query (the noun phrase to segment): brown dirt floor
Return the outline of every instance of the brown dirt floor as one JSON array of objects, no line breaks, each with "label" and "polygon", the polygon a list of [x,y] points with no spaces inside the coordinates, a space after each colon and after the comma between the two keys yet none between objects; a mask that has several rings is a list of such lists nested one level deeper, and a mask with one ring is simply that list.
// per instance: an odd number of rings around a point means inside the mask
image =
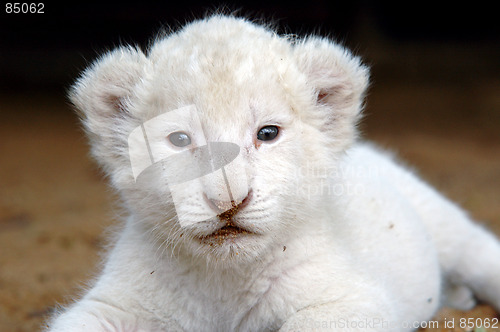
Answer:
[{"label": "brown dirt floor", "polygon": [[[98,271],[99,253],[104,242],[106,229],[117,222],[114,217],[114,198],[103,177],[88,156],[88,148],[75,116],[63,97],[36,95],[0,95],[0,331],[36,331],[57,303],[66,303],[70,298],[79,295],[84,284]],[[397,77],[374,74],[374,84],[369,93],[365,119],[361,125],[364,136],[398,153],[400,157],[418,170],[422,176],[469,211],[473,217],[500,236],[500,106],[500,82],[498,77],[483,77],[479,79],[420,80],[419,72],[401,73],[402,64],[393,71]],[[441,320],[439,327],[428,331],[466,331],[457,327],[460,317],[486,318],[499,317],[488,305],[480,305],[468,313],[444,308],[435,318]],[[444,322],[455,318],[455,329],[445,328]]]}]

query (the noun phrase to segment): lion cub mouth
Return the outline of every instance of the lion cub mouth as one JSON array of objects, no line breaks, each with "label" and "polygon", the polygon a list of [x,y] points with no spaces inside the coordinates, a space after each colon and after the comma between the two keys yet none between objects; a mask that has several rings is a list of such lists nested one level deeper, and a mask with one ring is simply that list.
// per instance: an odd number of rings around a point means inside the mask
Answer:
[{"label": "lion cub mouth", "polygon": [[202,242],[211,246],[217,245],[221,245],[225,242],[230,239],[235,239],[243,235],[247,234],[251,234],[251,232],[234,224],[233,220],[233,216],[238,212],[240,206],[232,206],[234,207],[218,215],[219,221],[226,223],[223,227],[212,233],[208,235],[200,237]]},{"label": "lion cub mouth", "polygon": [[254,233],[235,224],[233,217],[243,208],[247,206],[252,196],[252,190],[250,190],[245,198],[240,201],[231,200],[230,202],[219,201],[210,199],[205,195],[204,197],[208,204],[213,208],[223,212],[219,213],[217,216],[220,222],[224,224],[222,227],[210,234],[200,237],[200,241],[211,246],[217,245],[221,245],[229,240],[234,240],[248,234],[252,234]]},{"label": "lion cub mouth", "polygon": [[246,230],[236,226],[232,225],[226,225],[215,232],[209,235],[204,237],[205,238],[225,238],[233,236],[233,237],[238,235],[241,234],[249,234],[250,232]]}]

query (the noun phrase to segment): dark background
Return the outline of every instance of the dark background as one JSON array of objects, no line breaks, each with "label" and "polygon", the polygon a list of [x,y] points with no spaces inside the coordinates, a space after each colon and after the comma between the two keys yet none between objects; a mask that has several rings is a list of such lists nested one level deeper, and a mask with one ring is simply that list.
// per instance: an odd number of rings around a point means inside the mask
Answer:
[{"label": "dark background", "polygon": [[[274,21],[280,33],[328,35],[348,46],[372,68],[371,83],[360,128],[362,136],[392,151],[438,189],[468,210],[473,218],[500,235],[500,52],[498,12],[493,1],[455,2],[429,1],[341,1],[312,0],[304,2],[262,0],[223,4],[187,0],[154,2],[44,2],[44,14],[5,14],[5,2],[1,3],[0,26],[0,332],[36,331],[57,305],[70,302],[99,269],[99,254],[106,242],[108,226],[120,224],[115,208],[116,198],[106,184],[106,180],[88,155],[88,146],[77,117],[66,97],[66,91],[82,70],[101,53],[123,43],[137,44],[146,49],[150,40],[162,29],[175,28],[222,7],[257,20]],[[498,315],[490,307],[481,306],[467,313],[445,310],[440,312],[436,319],[489,318]]]},{"label": "dark background", "polygon": [[[124,43],[138,44],[145,48],[152,36],[165,27],[177,27],[194,18],[198,18],[218,8],[224,8],[225,12],[235,11],[249,17],[277,21],[281,32],[290,32],[302,34],[317,32],[327,34],[344,43],[366,56],[368,45],[364,42],[376,32],[378,38],[382,38],[398,45],[404,45],[412,42],[453,43],[491,45],[491,53],[499,56],[499,25],[493,1],[460,2],[424,1],[401,1],[396,3],[388,1],[329,1],[325,0],[295,1],[245,1],[216,4],[212,2],[187,0],[183,1],[134,2],[91,2],[85,1],[44,3],[44,14],[6,14],[3,2],[0,23],[0,91],[51,90],[59,91],[70,84],[80,70],[99,53],[113,46]],[[496,63],[495,74],[498,74],[498,61]]]}]

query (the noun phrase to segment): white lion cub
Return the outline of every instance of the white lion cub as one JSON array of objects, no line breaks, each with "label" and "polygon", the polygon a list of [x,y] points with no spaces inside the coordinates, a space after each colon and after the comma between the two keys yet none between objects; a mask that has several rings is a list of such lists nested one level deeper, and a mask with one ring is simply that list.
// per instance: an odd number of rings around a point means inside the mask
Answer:
[{"label": "white lion cub", "polygon": [[93,331],[341,331],[413,331],[443,304],[472,308],[475,296],[500,310],[500,245],[495,237],[470,221],[463,211],[392,160],[390,156],[369,145],[354,142],[369,70],[346,50],[328,39],[315,37],[300,39],[281,35],[243,19],[218,15],[186,25],[182,30],[158,39],[145,54],[135,47],[121,47],[103,56],[87,69],[72,89],[71,100],[81,113],[95,156],[120,194],[129,215],[96,283],[82,298],[50,321],[49,332]]}]

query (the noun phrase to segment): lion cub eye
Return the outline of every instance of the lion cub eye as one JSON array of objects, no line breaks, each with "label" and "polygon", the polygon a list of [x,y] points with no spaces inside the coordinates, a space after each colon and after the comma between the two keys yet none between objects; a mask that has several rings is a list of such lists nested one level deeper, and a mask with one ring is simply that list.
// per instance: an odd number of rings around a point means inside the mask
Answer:
[{"label": "lion cub eye", "polygon": [[261,140],[262,141],[269,141],[274,140],[277,136],[279,132],[279,130],[277,126],[265,126],[260,129],[257,134],[257,139]]},{"label": "lion cub eye", "polygon": [[185,147],[191,144],[191,139],[187,133],[183,132],[173,132],[175,133],[171,133],[168,137],[169,141],[175,146],[180,147]]}]

